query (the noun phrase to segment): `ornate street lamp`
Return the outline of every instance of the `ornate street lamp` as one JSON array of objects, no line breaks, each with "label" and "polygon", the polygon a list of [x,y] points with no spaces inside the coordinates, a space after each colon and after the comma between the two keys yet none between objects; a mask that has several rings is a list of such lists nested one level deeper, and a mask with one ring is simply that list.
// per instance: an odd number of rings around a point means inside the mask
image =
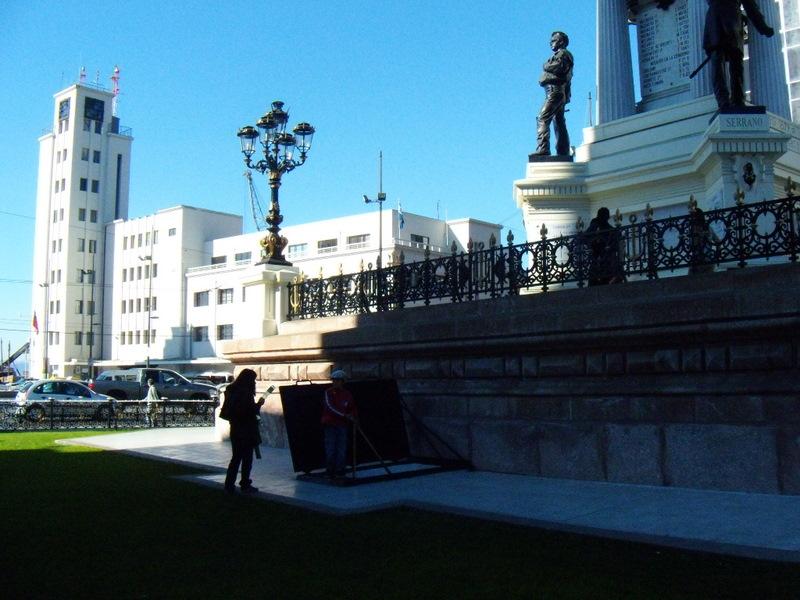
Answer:
[{"label": "ornate street lamp", "polygon": [[[262,264],[292,265],[283,257],[283,251],[289,241],[279,234],[283,217],[280,213],[279,196],[282,175],[303,164],[307,157],[315,130],[309,123],[302,122],[295,126],[291,133],[285,132],[289,114],[283,110],[284,102],[274,101],[271,106],[271,110],[261,117],[254,127],[249,125],[241,128],[237,134],[240,139],[246,166],[260,173],[268,173],[269,186],[271,190],[271,204],[266,220],[269,227],[266,237],[261,241],[262,251]],[[256,150],[256,139],[260,142],[264,158],[253,164],[251,159]]]}]

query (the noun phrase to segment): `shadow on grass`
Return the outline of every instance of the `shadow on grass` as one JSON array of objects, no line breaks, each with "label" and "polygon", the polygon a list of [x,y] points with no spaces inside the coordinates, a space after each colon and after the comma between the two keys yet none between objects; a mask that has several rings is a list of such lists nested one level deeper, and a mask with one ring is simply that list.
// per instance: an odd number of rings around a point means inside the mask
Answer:
[{"label": "shadow on grass", "polygon": [[796,597],[800,582],[797,566],[660,549],[644,545],[546,532],[473,519],[402,509],[349,517],[332,517],[247,497],[230,497],[217,490],[173,478],[197,471],[182,466],[80,447],[53,445],[54,440],[73,436],[54,432],[13,436],[39,436],[18,440],[0,435],[0,492],[4,507],[1,585],[4,597],[229,598],[257,596],[271,598],[572,598]]}]

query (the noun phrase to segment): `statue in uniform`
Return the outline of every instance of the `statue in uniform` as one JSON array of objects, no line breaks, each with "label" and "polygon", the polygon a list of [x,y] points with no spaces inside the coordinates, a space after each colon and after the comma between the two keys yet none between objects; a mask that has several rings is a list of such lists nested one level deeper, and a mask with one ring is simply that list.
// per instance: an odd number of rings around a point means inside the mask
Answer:
[{"label": "statue in uniform", "polygon": [[[745,106],[743,61],[744,25],[749,22],[760,34],[770,37],[774,35],[774,30],[766,22],[755,0],[707,0],[708,4],[703,39],[703,47],[711,62],[713,88],[719,109]],[[725,64],[727,63],[728,78],[726,79]],[[743,6],[747,18],[740,12]]]},{"label": "statue in uniform", "polygon": [[566,105],[570,100],[571,92],[571,83],[574,60],[572,54],[566,49],[569,43],[569,38],[565,33],[557,31],[552,33],[550,45],[554,54],[545,62],[539,83],[545,90],[546,98],[537,118],[537,148],[532,156],[547,156],[551,155],[550,146],[550,126],[553,122],[556,145],[556,154],[560,156],[570,156],[570,143],[564,114]]}]

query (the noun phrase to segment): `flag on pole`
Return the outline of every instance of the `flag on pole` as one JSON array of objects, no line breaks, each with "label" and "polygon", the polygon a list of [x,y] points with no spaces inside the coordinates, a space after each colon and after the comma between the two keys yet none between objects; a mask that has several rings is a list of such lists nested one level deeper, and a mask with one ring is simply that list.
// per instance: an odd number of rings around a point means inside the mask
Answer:
[{"label": "flag on pole", "polygon": [[39,332],[39,328],[36,314],[34,311],[32,322],[32,326],[37,336]]},{"label": "flag on pole", "polygon": [[402,207],[400,202],[398,202],[398,215],[399,229],[403,229],[404,227],[404,216],[402,211]]}]

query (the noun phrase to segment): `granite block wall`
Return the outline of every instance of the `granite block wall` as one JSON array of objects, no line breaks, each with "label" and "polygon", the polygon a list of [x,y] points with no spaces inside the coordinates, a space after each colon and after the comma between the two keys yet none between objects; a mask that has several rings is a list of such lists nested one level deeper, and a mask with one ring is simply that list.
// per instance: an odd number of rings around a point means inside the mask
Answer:
[{"label": "granite block wall", "polygon": [[[800,302],[800,266],[788,264],[591,288],[559,290],[508,298],[400,310],[393,312],[287,323],[278,337],[230,342],[225,354],[240,366],[258,367],[262,385],[326,380],[332,368],[343,368],[355,379],[394,378],[413,413],[479,469],[553,477],[800,495]],[[264,424],[265,438],[275,445],[286,445],[279,402],[270,402]],[[409,435],[415,453],[431,454],[431,442],[409,421]]]}]

